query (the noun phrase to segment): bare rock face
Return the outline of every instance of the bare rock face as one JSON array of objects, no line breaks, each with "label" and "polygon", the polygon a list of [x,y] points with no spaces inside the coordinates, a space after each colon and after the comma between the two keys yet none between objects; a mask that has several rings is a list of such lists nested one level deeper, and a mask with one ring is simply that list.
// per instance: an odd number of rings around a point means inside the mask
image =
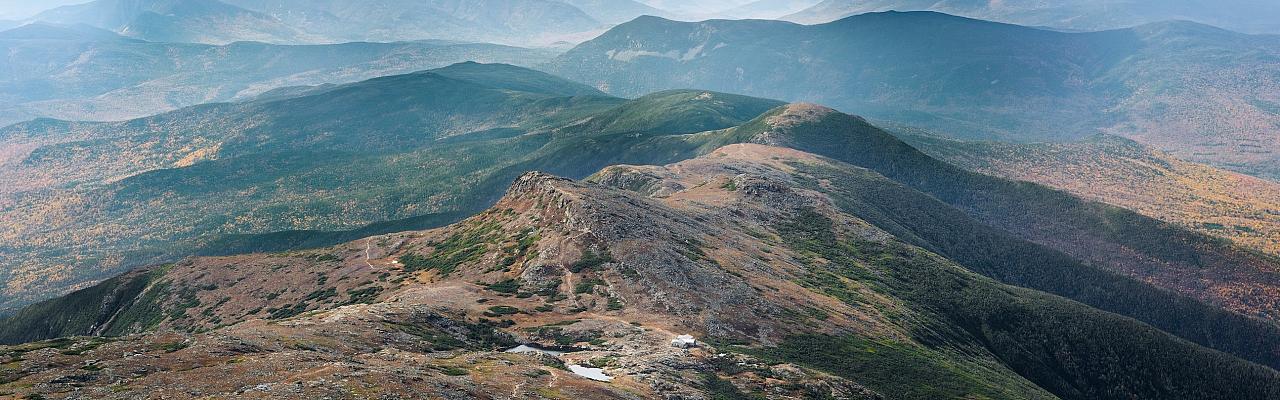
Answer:
[{"label": "bare rock face", "polygon": [[630,191],[651,197],[659,198],[666,197],[673,193],[686,189],[682,184],[668,180],[664,180],[659,174],[661,170],[659,167],[611,166],[587,179],[595,183],[606,186]]}]

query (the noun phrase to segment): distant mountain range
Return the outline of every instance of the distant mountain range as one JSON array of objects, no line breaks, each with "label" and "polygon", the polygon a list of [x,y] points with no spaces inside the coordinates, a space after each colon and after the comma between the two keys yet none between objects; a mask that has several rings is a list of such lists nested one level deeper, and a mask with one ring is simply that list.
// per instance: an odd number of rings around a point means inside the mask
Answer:
[{"label": "distant mountain range", "polygon": [[644,3],[655,8],[666,10],[684,15],[705,15],[723,11],[746,5],[756,0],[699,0],[693,1],[671,0],[638,0]]},{"label": "distant mountain range", "polygon": [[1280,33],[1280,3],[1268,0],[1222,0],[1214,1],[1192,0],[1058,0],[1052,1],[1030,0],[826,0],[809,8],[783,18],[804,23],[823,23],[862,13],[890,11],[934,11],[974,18],[1033,26],[1040,26],[1071,30],[1091,31],[1132,27],[1144,24],[1174,20],[1187,20],[1247,33]]},{"label": "distant mountain range", "polygon": [[36,15],[32,20],[60,24],[83,24],[150,41],[192,43],[225,44],[236,41],[255,41],[280,43],[315,42],[323,39],[310,36],[294,27],[290,27],[267,15],[247,10],[215,0],[98,0],[87,3],[60,7]]},{"label": "distant mountain range", "polygon": [[29,20],[61,24],[84,24],[118,33],[133,38],[161,42],[203,43],[220,45],[238,41],[255,41],[278,44],[325,44],[358,41],[384,42],[431,39],[496,43],[545,45],[563,41],[578,42],[610,25],[626,21],[645,14],[668,15],[662,11],[630,0],[616,0],[606,3],[594,0],[554,1],[550,0],[353,0],[97,0],[87,3],[60,7],[40,13]]},{"label": "distant mountain range", "polygon": [[655,8],[638,1],[630,0],[559,0],[582,10],[592,17],[601,22],[614,25],[626,22],[643,15],[670,17],[674,15],[668,11]]},{"label": "distant mountain range", "polygon": [[879,119],[901,121],[964,137],[1018,141],[1071,140],[1106,132],[1148,143],[1175,156],[1274,179],[1280,178],[1280,140],[1276,140],[1280,116],[1280,37],[1240,34],[1187,22],[1158,23],[1131,29],[1091,33],[1066,33],[976,20],[928,12],[862,14],[827,24],[808,26],[776,21],[710,21],[689,23],[646,17],[624,24],[569,51],[547,67],[548,71],[626,97],[670,88],[693,87],[772,98],[815,101]]},{"label": "distant mountain range", "polygon": [[438,39],[507,43],[552,43],[575,34],[603,28],[606,24],[591,17],[582,10],[563,2],[548,0],[277,0],[225,0],[231,4],[268,15],[287,25],[332,42]]},{"label": "distant mountain range", "polygon": [[[806,9],[817,4],[820,0],[706,0],[684,1],[656,0],[643,0],[648,4],[663,10],[667,10],[678,19],[683,20],[724,19],[777,19]],[[660,14],[644,14],[647,15],[664,16]]]},{"label": "distant mountain range", "polygon": [[758,0],[729,9],[718,12],[714,15],[722,18],[745,19],[777,19],[806,9],[815,5],[820,0]]},{"label": "distant mountain range", "polygon": [[0,32],[0,120],[0,126],[37,118],[111,121],[142,117],[195,104],[246,100],[273,89],[290,86],[347,83],[390,74],[399,74],[471,60],[531,65],[547,61],[557,53],[496,45],[427,41],[388,43],[355,43],[332,45],[286,46],[255,43],[238,43],[224,46],[146,42],[85,25],[58,25],[36,23]]}]

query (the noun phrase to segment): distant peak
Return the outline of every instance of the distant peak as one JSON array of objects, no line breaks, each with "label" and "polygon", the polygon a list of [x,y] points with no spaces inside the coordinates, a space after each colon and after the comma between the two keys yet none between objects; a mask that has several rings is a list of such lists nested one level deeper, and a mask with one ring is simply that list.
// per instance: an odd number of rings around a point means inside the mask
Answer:
[{"label": "distant peak", "polygon": [[651,15],[640,15],[631,21],[632,23],[641,22],[639,23],[648,22],[676,22],[667,18]]},{"label": "distant peak", "polygon": [[767,117],[765,122],[770,126],[775,127],[787,127],[816,122],[829,115],[839,113],[835,110],[818,104],[800,102],[798,103],[793,103],[780,107],[780,110]]},{"label": "distant peak", "polygon": [[834,109],[821,105],[813,103],[801,102],[795,102],[783,106],[783,113],[788,114],[827,114],[836,112]]}]

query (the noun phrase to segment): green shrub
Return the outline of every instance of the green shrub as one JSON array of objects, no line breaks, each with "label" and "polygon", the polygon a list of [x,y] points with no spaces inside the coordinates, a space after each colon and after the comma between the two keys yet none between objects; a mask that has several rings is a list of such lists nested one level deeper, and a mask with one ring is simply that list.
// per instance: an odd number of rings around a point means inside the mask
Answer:
[{"label": "green shrub", "polygon": [[518,292],[521,287],[520,281],[516,279],[506,279],[489,285],[488,284],[487,289],[496,292],[510,294]]},{"label": "green shrub", "polygon": [[520,313],[521,309],[509,306],[493,306],[488,308],[488,310],[486,313],[487,316],[495,316],[510,315]]},{"label": "green shrub", "polygon": [[614,262],[614,260],[608,252],[598,254],[588,248],[584,253],[581,259],[573,263],[568,267],[571,272],[575,273],[579,273],[586,270],[593,270],[606,263]]}]

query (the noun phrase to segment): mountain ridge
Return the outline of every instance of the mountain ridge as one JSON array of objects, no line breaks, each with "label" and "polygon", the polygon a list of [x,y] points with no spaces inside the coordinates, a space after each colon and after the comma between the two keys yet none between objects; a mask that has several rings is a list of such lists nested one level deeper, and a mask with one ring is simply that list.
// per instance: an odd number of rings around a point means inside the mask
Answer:
[{"label": "mountain ridge", "polygon": [[[384,361],[348,378],[380,388],[399,377],[384,370],[418,358],[388,358],[386,345],[411,354],[464,356],[487,366],[414,372],[432,385],[466,393],[524,393],[522,387],[545,386],[587,397],[620,397],[606,389],[616,384],[639,393],[757,393],[767,388],[753,365],[784,365],[794,371],[771,379],[806,381],[771,392],[791,399],[827,394],[845,398],[922,398],[984,395],[991,398],[1265,398],[1280,390],[1280,376],[1272,370],[1227,358],[1130,320],[1056,297],[994,283],[834,207],[843,193],[804,184],[806,170],[826,170],[873,185],[895,185],[881,175],[797,150],[737,143],[670,166],[611,166],[584,183],[532,171],[517,178],[493,208],[443,229],[385,235],[306,252],[192,259],[140,273],[151,286],[115,319],[126,326],[160,325],[163,331],[114,339],[71,339],[6,348],[19,355],[53,348],[54,366],[22,365],[4,376],[33,385],[16,387],[19,393],[53,393],[68,386],[53,379],[92,356],[97,369],[83,374],[84,390],[109,398],[124,398],[165,384],[208,393],[240,393],[224,379],[199,379],[199,373],[239,358],[227,376],[252,385],[287,385],[298,370],[344,371],[347,357],[366,359],[377,352]],[[523,340],[574,346],[563,362],[590,363],[613,377],[606,386],[554,371],[555,360],[504,355],[499,351]],[[147,375],[113,387],[103,384],[136,364],[118,354],[145,353],[157,360]],[[683,352],[665,342],[677,332],[692,332],[708,339],[707,349]],[[312,371],[326,378],[280,396],[303,398],[330,387],[329,371]],[[1158,363],[1165,367],[1136,372],[1106,366]],[[1068,335],[1056,327],[1065,323],[1086,328]],[[826,351],[808,351],[813,343],[828,343]],[[722,366],[724,356],[747,371]],[[548,362],[551,372],[527,373]],[[699,289],[711,283],[720,289],[715,294]]]},{"label": "mountain ridge", "polygon": [[1280,26],[1267,19],[1280,11],[1276,4],[1259,1],[1224,1],[1211,8],[1194,1],[1174,1],[1161,3],[1136,1],[1114,2],[1100,5],[1086,1],[1064,1],[1051,4],[1021,0],[1007,0],[998,2],[976,1],[898,0],[826,0],[814,6],[783,18],[799,22],[820,23],[858,14],[893,10],[906,11],[935,11],[989,20],[996,20],[1024,25],[1043,26],[1081,31],[1088,31],[1125,28],[1143,24],[1168,20],[1188,20],[1253,33],[1280,33]]},{"label": "mountain ridge", "polygon": [[959,138],[1021,142],[1073,140],[1102,132],[1137,140],[1178,157],[1269,179],[1276,175],[1273,125],[1280,123],[1269,88],[1280,84],[1264,71],[1280,70],[1280,45],[1275,36],[1240,34],[1187,22],[1161,23],[1101,32],[1067,33],[926,12],[884,12],[853,16],[829,23],[808,26],[782,22],[728,21],[680,22],[650,18],[636,19],[582,44],[543,67],[551,72],[622,96],[680,87],[691,87],[770,98],[826,104],[850,113],[946,132]]}]

